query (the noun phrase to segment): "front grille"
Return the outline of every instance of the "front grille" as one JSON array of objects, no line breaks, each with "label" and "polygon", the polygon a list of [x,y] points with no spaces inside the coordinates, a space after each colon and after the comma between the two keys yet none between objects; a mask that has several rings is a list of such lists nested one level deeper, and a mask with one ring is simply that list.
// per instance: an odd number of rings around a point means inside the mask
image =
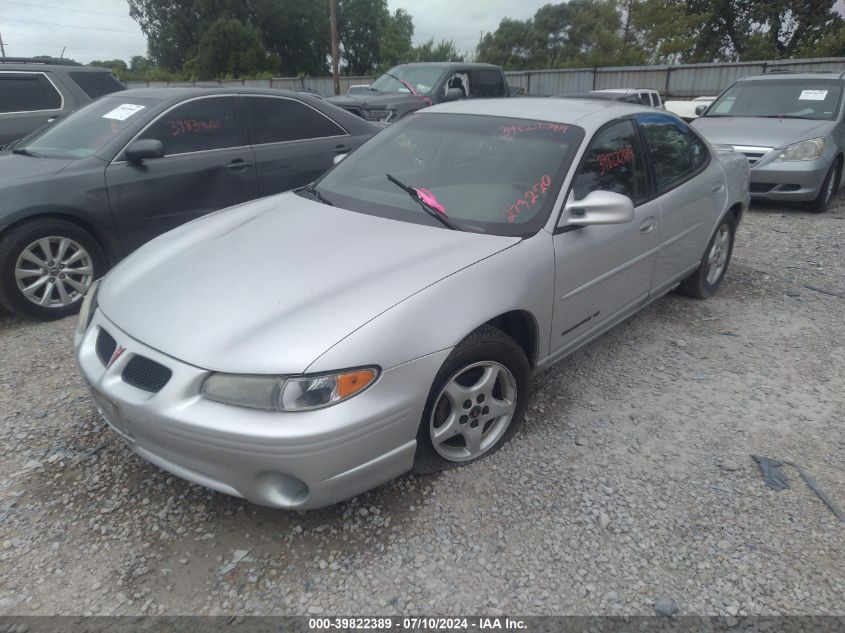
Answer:
[{"label": "front grille", "polygon": [[137,388],[150,392],[155,393],[162,389],[172,376],[172,371],[166,367],[152,360],[142,356],[133,356],[127,364],[122,373],[122,378],[124,382]]},{"label": "front grille", "polygon": [[107,332],[103,329],[100,329],[96,342],[96,354],[104,366],[107,366],[117,346],[115,339]]},{"label": "front grille", "polygon": [[733,146],[734,150],[744,155],[752,166],[758,162],[767,154],[772,151],[773,148],[766,147],[746,146]]}]

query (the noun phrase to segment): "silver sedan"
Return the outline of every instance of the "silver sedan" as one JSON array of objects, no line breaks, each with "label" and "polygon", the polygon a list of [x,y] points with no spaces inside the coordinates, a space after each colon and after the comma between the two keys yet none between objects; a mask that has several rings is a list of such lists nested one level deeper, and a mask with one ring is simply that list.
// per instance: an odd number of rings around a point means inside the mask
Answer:
[{"label": "silver sedan", "polygon": [[646,108],[604,101],[527,99],[462,101],[430,108],[384,130],[310,186],[227,209],[182,226],[150,242],[121,263],[86,295],[75,340],[77,361],[109,426],[140,456],[177,476],[262,505],[298,509],[324,506],[373,488],[423,463],[428,466],[470,462],[502,446],[517,429],[527,405],[531,377],[674,288],[701,299],[714,294],[727,272],[736,227],[748,203],[748,161],[732,151],[715,150],[677,117]]}]

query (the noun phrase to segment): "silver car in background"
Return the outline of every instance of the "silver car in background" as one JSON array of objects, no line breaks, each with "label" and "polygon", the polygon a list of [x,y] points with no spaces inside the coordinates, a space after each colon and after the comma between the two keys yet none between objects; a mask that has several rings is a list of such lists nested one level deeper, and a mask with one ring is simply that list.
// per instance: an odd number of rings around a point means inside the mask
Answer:
[{"label": "silver car in background", "polygon": [[751,167],[751,196],[758,199],[801,202],[813,212],[824,212],[840,186],[845,152],[845,105],[843,101],[844,73],[772,73],[744,78],[733,84],[709,107],[704,106],[703,113],[692,125],[713,144],[730,147],[746,156]]},{"label": "silver car in background", "polygon": [[429,108],[389,127],[346,158],[312,186],[216,212],[155,239],[124,260],[87,294],[75,338],[76,358],[105,419],[138,455],[182,478],[267,506],[300,509],[324,506],[368,490],[424,463],[427,468],[470,462],[498,448],[516,431],[528,403],[530,378],[675,287],[701,299],[715,293],[727,270],[736,228],[748,203],[748,162],[735,152],[714,150],[677,117],[647,108],[602,101],[525,99],[463,101]]}]

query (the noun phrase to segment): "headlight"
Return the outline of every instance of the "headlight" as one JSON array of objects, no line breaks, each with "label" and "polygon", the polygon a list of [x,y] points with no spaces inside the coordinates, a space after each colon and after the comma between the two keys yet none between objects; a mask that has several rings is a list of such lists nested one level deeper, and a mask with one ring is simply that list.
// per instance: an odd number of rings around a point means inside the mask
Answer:
[{"label": "headlight", "polygon": [[209,399],[228,404],[272,411],[301,411],[321,408],[336,404],[362,392],[375,381],[380,371],[376,367],[347,370],[338,373],[298,376],[267,376],[224,374],[220,373],[212,374],[203,385],[202,392]]},{"label": "headlight", "polygon": [[384,122],[389,122],[394,114],[394,110],[380,109],[362,109],[363,116],[366,120]]},{"label": "headlight", "polygon": [[824,142],[823,138],[815,138],[795,143],[789,146],[780,154],[776,160],[783,161],[799,161],[814,160],[821,156],[824,149]]},{"label": "headlight", "polygon": [[77,331],[80,335],[85,332],[90,324],[98,305],[97,302],[97,295],[101,279],[98,279],[90,285],[84,297],[80,308],[77,326]]}]

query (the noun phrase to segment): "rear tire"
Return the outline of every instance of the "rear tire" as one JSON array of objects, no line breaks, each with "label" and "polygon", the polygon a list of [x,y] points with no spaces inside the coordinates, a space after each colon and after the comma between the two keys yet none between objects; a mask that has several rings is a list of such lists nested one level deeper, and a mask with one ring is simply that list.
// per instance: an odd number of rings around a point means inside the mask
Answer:
[{"label": "rear tire", "polygon": [[494,452],[510,439],[521,422],[528,402],[530,375],[530,365],[522,348],[510,337],[497,328],[485,325],[466,337],[450,354],[434,379],[418,432],[415,472],[434,472],[456,465],[470,462]]},{"label": "rear tire", "polygon": [[97,241],[85,230],[74,224],[60,219],[42,218],[30,220],[13,228],[0,238],[0,303],[12,312],[42,320],[61,318],[75,313],[79,310],[84,294],[93,281],[105,273],[106,264],[103,252]]},{"label": "rear tire", "polygon": [[713,236],[708,244],[699,266],[694,273],[681,282],[679,289],[680,293],[699,299],[706,299],[713,295],[718,289],[727,271],[731,259],[736,227],[736,221],[733,213],[728,213],[720,222]]},{"label": "rear tire", "polygon": [[826,211],[838,191],[841,179],[842,171],[841,159],[836,159],[830,168],[823,183],[819,194],[815,200],[810,203],[809,210],[814,213],[822,213]]}]

